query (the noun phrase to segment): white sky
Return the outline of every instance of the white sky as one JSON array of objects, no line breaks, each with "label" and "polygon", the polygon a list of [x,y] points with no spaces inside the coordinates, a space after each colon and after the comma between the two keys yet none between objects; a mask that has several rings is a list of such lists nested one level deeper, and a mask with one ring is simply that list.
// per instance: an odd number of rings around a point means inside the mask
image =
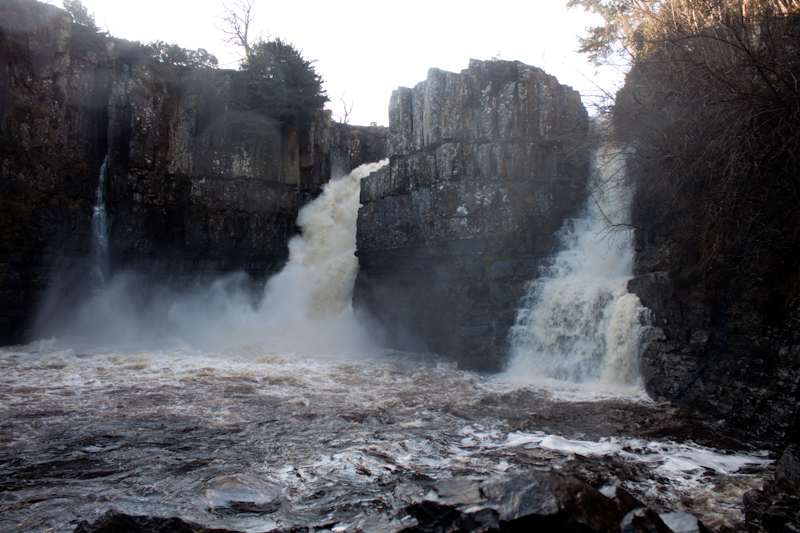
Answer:
[{"label": "white sky", "polygon": [[[342,96],[352,107],[349,123],[364,126],[373,121],[388,126],[388,105],[391,92],[399,86],[410,87],[427,78],[427,70],[432,67],[455,72],[466,69],[470,58],[516,60],[539,67],[581,92],[585,101],[600,92],[595,84],[606,90],[615,90],[623,75],[610,69],[600,73],[574,51],[578,45],[576,37],[597,20],[579,9],[566,10],[565,0],[406,0],[401,2],[374,0],[341,0],[337,2],[317,0],[256,0],[255,25],[267,37],[279,37],[293,43],[307,60],[316,60],[315,69],[322,75],[335,119],[342,114]],[[117,37],[145,42],[160,40],[193,49],[204,48],[219,58],[221,68],[238,68],[236,47],[224,43],[224,34],[218,29],[221,0],[83,0],[84,5],[94,14],[98,26]],[[52,4],[60,6],[60,0],[51,0]]]}]

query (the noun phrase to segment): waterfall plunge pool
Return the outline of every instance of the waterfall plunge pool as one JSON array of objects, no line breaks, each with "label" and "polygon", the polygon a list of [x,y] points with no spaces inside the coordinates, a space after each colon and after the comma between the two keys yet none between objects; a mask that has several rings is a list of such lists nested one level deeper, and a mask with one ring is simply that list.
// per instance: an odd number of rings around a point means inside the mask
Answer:
[{"label": "waterfall plunge pool", "polygon": [[[236,277],[222,279],[199,294],[179,296],[154,292],[139,309],[129,304],[138,288],[131,278],[116,276],[79,309],[65,309],[49,340],[0,349],[0,531],[72,531],[81,520],[94,521],[110,509],[134,515],[177,517],[209,526],[254,531],[321,525],[336,531],[397,531],[397,513],[423,498],[436,481],[453,477],[542,469],[577,474],[595,486],[619,485],[657,511],[683,510],[696,515],[715,531],[741,527],[741,495],[761,486],[770,464],[765,455],[721,431],[714,421],[696,419],[650,401],[626,369],[604,385],[511,379],[514,374],[586,377],[563,366],[543,368],[539,353],[547,337],[528,335],[532,316],[575,316],[539,308],[536,283],[517,327],[518,348],[509,375],[487,376],[458,370],[454,365],[429,356],[381,350],[369,337],[369,324],[352,312],[350,297],[358,264],[354,254],[359,181],[386,162],[365,167],[327,185],[324,194],[300,213],[303,236],[291,241],[289,265],[267,283],[261,303],[236,290]],[[617,338],[619,319],[606,328],[602,312],[585,330],[597,339]],[[598,373],[596,349],[577,350],[579,367]],[[586,346],[572,328],[557,337],[559,345]],[[554,263],[555,282],[565,255],[585,257],[569,247]],[[604,288],[598,301],[614,301],[625,295]],[[617,342],[628,363],[636,350]],[[635,329],[637,320],[622,320]]]},{"label": "waterfall plunge pool", "polygon": [[[72,531],[79,520],[93,521],[110,509],[135,515],[174,516],[213,527],[260,531],[295,525],[336,524],[343,531],[353,530],[365,519],[380,516],[389,520],[402,508],[423,498],[435,481],[454,476],[480,475],[529,469],[551,469],[579,475],[597,487],[617,483],[658,511],[683,510],[697,515],[710,527],[719,530],[740,525],[742,493],[761,485],[770,465],[763,453],[746,452],[735,440],[724,441],[712,423],[688,418],[646,399],[640,390],[519,386],[497,377],[460,371],[452,365],[423,355],[395,353],[313,355],[271,352],[251,344],[224,352],[201,353],[187,348],[165,351],[116,351],[74,348],[53,340],[0,349],[1,461],[0,531]],[[226,506],[220,482],[231,479],[269,504],[261,507]],[[738,452],[715,450],[711,446],[740,447]]]}]

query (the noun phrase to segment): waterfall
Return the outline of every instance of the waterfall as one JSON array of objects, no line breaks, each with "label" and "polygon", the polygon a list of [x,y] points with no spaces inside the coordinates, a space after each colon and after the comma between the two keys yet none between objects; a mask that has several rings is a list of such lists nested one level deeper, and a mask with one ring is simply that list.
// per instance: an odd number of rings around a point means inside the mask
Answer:
[{"label": "waterfall", "polygon": [[510,336],[511,344],[508,373],[516,379],[534,379],[551,378],[564,381],[615,384],[633,383],[637,378],[637,363],[644,311],[637,296],[626,291],[627,282],[632,276],[632,229],[623,229],[629,222],[629,209],[631,192],[624,179],[624,154],[610,149],[604,149],[595,154],[589,200],[580,218],[566,222],[560,233],[561,249],[541,271],[541,277],[529,283]]},{"label": "waterfall", "polygon": [[363,178],[387,164],[388,159],[380,162],[362,165],[347,175],[326,184],[322,194],[299,212],[297,222],[302,232],[289,242],[289,261],[282,271],[268,281],[265,294],[264,310],[273,322],[320,320],[352,312],[352,296],[355,280],[359,267],[356,253],[356,230],[358,210],[360,206],[360,183]]},{"label": "waterfall", "polygon": [[332,180],[324,186],[322,194],[300,210],[297,220],[301,233],[289,241],[289,260],[282,270],[267,281],[262,299],[254,305],[247,293],[237,290],[238,282],[235,278],[227,277],[217,281],[200,297],[178,298],[171,304],[167,319],[176,327],[175,335],[196,345],[211,349],[223,349],[250,344],[278,352],[305,352],[312,353],[361,352],[374,347],[371,330],[352,310],[352,295],[359,266],[356,254],[356,230],[358,210],[360,206],[360,183],[363,178],[387,164],[388,159],[381,162],[362,165],[344,177]]},{"label": "waterfall", "polygon": [[96,289],[102,288],[105,284],[108,264],[108,228],[107,215],[105,201],[105,193],[107,170],[108,156],[106,155],[100,168],[95,203],[93,207],[93,211],[91,224],[92,234],[92,286]]},{"label": "waterfall", "polygon": [[388,164],[388,159],[380,162],[362,165],[347,175],[326,184],[322,194],[299,212],[297,221],[302,233],[289,241],[289,261],[284,269],[267,282],[264,298],[259,311],[264,330],[270,339],[285,339],[291,345],[314,351],[347,350],[358,350],[369,343],[370,333],[353,314],[352,295],[359,266],[356,254],[356,231],[358,210],[360,206],[360,182],[366,176]]}]

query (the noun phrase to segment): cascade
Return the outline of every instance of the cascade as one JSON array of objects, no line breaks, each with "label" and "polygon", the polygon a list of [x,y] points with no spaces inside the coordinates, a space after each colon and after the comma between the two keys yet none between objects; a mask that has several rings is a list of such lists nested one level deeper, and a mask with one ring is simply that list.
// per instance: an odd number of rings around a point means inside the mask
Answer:
[{"label": "cascade", "polygon": [[178,298],[171,303],[167,318],[175,329],[175,335],[195,345],[218,349],[250,343],[272,350],[309,353],[360,352],[372,346],[370,331],[352,311],[352,294],[359,266],[356,254],[356,227],[360,198],[360,180],[388,163],[388,159],[380,162],[362,165],[346,176],[331,180],[324,186],[322,194],[299,211],[297,222],[301,232],[289,241],[289,259],[282,270],[268,280],[261,300],[253,305],[247,293],[238,289],[239,282],[230,276],[217,281],[202,296]]},{"label": "cascade", "polygon": [[581,217],[566,222],[559,234],[562,248],[541,271],[541,277],[528,284],[522,306],[510,334],[511,346],[507,373],[518,379],[555,379],[564,381],[615,384],[633,383],[637,377],[637,361],[645,311],[636,295],[627,292],[626,283],[632,276],[632,230],[627,229],[631,193],[624,180],[624,154],[607,147],[595,154],[589,200]]},{"label": "cascade", "polygon": [[93,256],[92,271],[92,284],[93,288],[98,289],[102,288],[105,284],[108,262],[108,228],[107,215],[105,203],[105,192],[108,158],[107,154],[100,168],[95,203],[93,207],[93,211],[91,224],[92,234],[92,252]]},{"label": "cascade", "polygon": [[268,281],[261,309],[262,314],[271,328],[283,332],[300,328],[305,331],[308,322],[313,321],[317,325],[351,315],[353,289],[359,266],[356,251],[356,227],[360,198],[360,183],[363,178],[387,164],[389,159],[380,162],[361,165],[349,174],[326,184],[322,194],[299,212],[297,221],[302,233],[289,241],[289,261],[282,271]]}]

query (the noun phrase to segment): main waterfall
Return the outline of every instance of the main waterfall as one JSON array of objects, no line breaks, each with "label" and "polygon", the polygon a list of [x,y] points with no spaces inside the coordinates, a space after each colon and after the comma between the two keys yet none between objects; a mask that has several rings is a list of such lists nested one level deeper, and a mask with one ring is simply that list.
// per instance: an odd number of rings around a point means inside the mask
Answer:
[{"label": "main waterfall", "polygon": [[381,162],[362,165],[347,175],[326,184],[321,195],[301,210],[296,221],[302,232],[289,242],[289,261],[280,272],[268,280],[261,300],[254,305],[247,291],[242,289],[237,274],[216,281],[205,294],[175,299],[169,306],[168,319],[175,327],[175,335],[192,345],[205,348],[222,349],[251,343],[273,351],[327,353],[365,350],[372,346],[370,331],[354,315],[352,307],[352,293],[358,266],[355,241],[360,182],[366,176],[387,164],[387,160]]},{"label": "main waterfall", "polygon": [[367,342],[369,335],[354,318],[352,306],[353,289],[359,266],[356,256],[356,225],[359,206],[360,180],[389,163],[387,159],[380,162],[362,165],[346,176],[327,183],[321,196],[300,211],[297,222],[303,233],[289,242],[290,255],[288,263],[281,272],[269,280],[259,312],[259,316],[266,329],[265,333],[271,338],[285,338],[312,349],[335,350],[353,348]]},{"label": "main waterfall", "polygon": [[627,292],[626,283],[632,276],[632,232],[629,228],[630,192],[624,181],[624,153],[608,148],[599,151],[595,156],[590,198],[582,216],[564,224],[560,236],[562,248],[542,270],[542,277],[529,283],[524,301],[511,332],[511,353],[507,372],[516,379],[537,379],[548,378],[576,382],[601,382],[607,384],[627,384],[637,379],[636,365],[642,330],[642,322],[645,311],[636,295]]}]

